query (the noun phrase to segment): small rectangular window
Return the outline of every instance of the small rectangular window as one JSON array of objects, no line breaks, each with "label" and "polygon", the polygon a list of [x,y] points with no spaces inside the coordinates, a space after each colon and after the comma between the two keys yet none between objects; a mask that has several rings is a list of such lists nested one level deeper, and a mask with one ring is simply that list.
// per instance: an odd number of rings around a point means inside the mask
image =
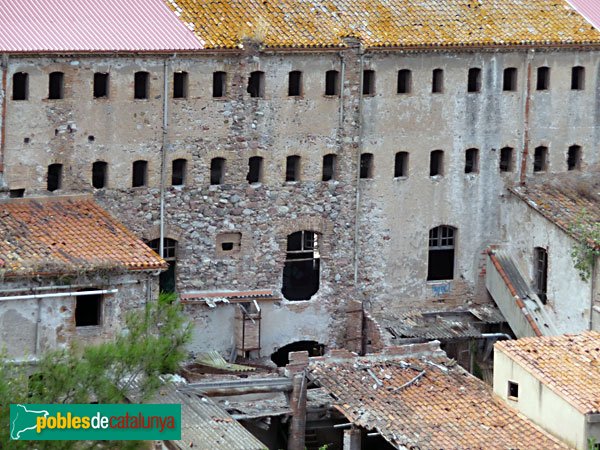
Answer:
[{"label": "small rectangular window", "polygon": [[394,177],[404,177],[408,176],[408,166],[409,156],[408,152],[398,152],[395,156]]},{"label": "small rectangular window", "polygon": [[571,89],[574,90],[583,90],[585,87],[585,68],[581,66],[576,66],[572,68],[572,72]]},{"label": "small rectangular window", "polygon": [[569,147],[568,151],[567,164],[567,168],[569,171],[574,170],[581,170],[581,147],[577,145],[573,145]]},{"label": "small rectangular window", "polygon": [[101,189],[106,187],[108,167],[108,163],[101,161],[97,161],[93,163],[92,170],[92,186],[96,189]]},{"label": "small rectangular window", "polygon": [[9,198],[20,198],[24,197],[25,189],[13,189],[9,190]]},{"label": "small rectangular window", "polygon": [[363,84],[362,91],[363,95],[375,95],[375,70],[363,70]]},{"label": "small rectangular window", "polygon": [[134,78],[134,99],[147,99],[149,94],[149,73],[141,71],[135,73]]},{"label": "small rectangular window", "polygon": [[249,78],[247,90],[251,97],[255,98],[260,97],[264,97],[264,72],[256,71],[251,73]]},{"label": "small rectangular window", "polygon": [[432,73],[432,93],[442,93],[443,91],[443,70],[441,69],[434,69]]},{"label": "small rectangular window", "polygon": [[466,150],[465,157],[465,173],[477,173],[479,168],[478,167],[478,149],[471,148]]},{"label": "small rectangular window", "polygon": [[133,163],[132,170],[132,187],[142,187],[147,185],[147,161],[142,160],[138,160]]},{"label": "small rectangular window", "polygon": [[398,71],[397,88],[397,94],[406,94],[411,92],[412,86],[412,75],[410,70],[404,69]]},{"label": "small rectangular window", "polygon": [[298,71],[292,71],[289,73],[288,92],[288,96],[302,96],[302,72]]},{"label": "small rectangular window", "polygon": [[500,152],[500,159],[499,168],[501,172],[513,172],[513,149],[509,147],[503,147]]},{"label": "small rectangular window", "polygon": [[63,165],[56,163],[48,165],[47,180],[47,190],[51,192],[55,191],[62,188]]},{"label": "small rectangular window", "polygon": [[286,162],[286,182],[290,182],[299,181],[300,177],[300,156],[293,155],[287,157]]},{"label": "small rectangular window", "polygon": [[225,97],[226,93],[226,73],[221,71],[213,72],[213,92],[212,94],[213,98],[220,98]]},{"label": "small rectangular window", "polygon": [[239,253],[241,249],[242,234],[238,232],[232,232],[228,233],[224,233],[218,234],[216,238],[217,256],[227,256]]},{"label": "small rectangular window", "polygon": [[548,158],[548,148],[544,146],[540,146],[535,149],[534,157],[534,161],[533,172],[542,172],[547,170]]},{"label": "small rectangular window", "polygon": [[211,160],[210,171],[210,185],[220,185],[224,183],[225,175],[225,166],[226,162],[225,158],[218,157]]},{"label": "small rectangular window", "polygon": [[249,158],[248,167],[247,181],[251,184],[256,183],[261,183],[263,176],[263,158],[259,156],[254,156]]},{"label": "small rectangular window", "polygon": [[64,99],[64,74],[61,72],[52,72],[49,76],[49,84],[48,99]]},{"label": "small rectangular window", "polygon": [[174,72],[173,83],[173,98],[187,98],[188,94],[188,73],[183,71]]},{"label": "small rectangular window", "polygon": [[514,399],[518,399],[519,395],[519,387],[518,383],[512,381],[508,381],[508,390],[507,394],[509,398]]},{"label": "small rectangular window", "polygon": [[481,88],[481,68],[470,68],[468,72],[468,92],[473,93],[480,92]]},{"label": "small rectangular window", "polygon": [[550,67],[538,67],[537,71],[537,75],[536,90],[541,91],[548,90],[550,87]]},{"label": "small rectangular window", "polygon": [[187,159],[175,159],[172,163],[172,186],[181,186],[185,184],[186,171],[187,167]]},{"label": "small rectangular window", "polygon": [[108,97],[109,89],[109,73],[94,73],[93,92],[94,98],[104,98]]},{"label": "small rectangular window", "polygon": [[548,253],[546,249],[541,247],[536,247],[534,250],[534,275],[535,289],[536,293],[544,305],[547,303],[547,289],[548,267]]},{"label": "small rectangular window", "polygon": [[102,294],[97,294],[95,295],[86,295],[76,296],[75,315],[75,323],[76,327],[93,326],[97,326],[101,324],[102,298]]},{"label": "small rectangular window", "polygon": [[443,156],[444,152],[441,150],[433,150],[430,155],[430,176],[443,175]]},{"label": "small rectangular window", "polygon": [[331,70],[326,72],[325,87],[325,95],[332,96],[338,96],[340,91],[339,78],[339,72],[335,70]]},{"label": "small rectangular window", "polygon": [[373,177],[373,153],[363,153],[360,157],[360,179],[368,179]]},{"label": "small rectangular window", "polygon": [[336,171],[336,160],[337,158],[335,154],[328,154],[323,156],[323,162],[322,181],[329,181],[335,179]]},{"label": "small rectangular window", "polygon": [[13,75],[13,91],[12,100],[28,100],[28,74],[23,72],[18,72]]},{"label": "small rectangular window", "polygon": [[517,91],[517,68],[505,68],[503,76],[503,91]]}]

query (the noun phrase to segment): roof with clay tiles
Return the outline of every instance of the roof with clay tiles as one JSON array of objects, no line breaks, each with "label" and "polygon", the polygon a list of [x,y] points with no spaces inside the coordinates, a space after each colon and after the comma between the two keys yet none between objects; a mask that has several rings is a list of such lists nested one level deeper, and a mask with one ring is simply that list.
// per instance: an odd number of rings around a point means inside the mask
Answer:
[{"label": "roof with clay tiles", "polygon": [[565,0],[351,0],[164,0],[186,25],[195,32],[207,49],[239,48],[244,39],[254,40],[272,48],[315,48],[344,46],[344,37],[358,37],[366,47],[409,47],[438,48],[468,46],[502,46],[570,44],[600,44],[600,33]]},{"label": "roof with clay tiles", "polygon": [[0,269],[5,276],[21,276],[66,274],[86,272],[103,269],[110,270],[153,270],[166,268],[166,263],[131,232],[88,197],[76,197],[62,197],[14,199],[0,203]]},{"label": "roof with clay tiles", "polygon": [[495,343],[495,349],[505,354],[524,368],[545,385],[568,402],[582,413],[600,413],[600,333],[590,331],[575,335],[533,337]]}]

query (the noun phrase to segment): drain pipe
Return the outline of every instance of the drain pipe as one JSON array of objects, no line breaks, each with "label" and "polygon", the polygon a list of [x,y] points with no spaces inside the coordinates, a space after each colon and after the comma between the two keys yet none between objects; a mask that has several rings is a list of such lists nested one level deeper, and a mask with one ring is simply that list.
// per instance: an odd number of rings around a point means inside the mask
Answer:
[{"label": "drain pipe", "polygon": [[355,216],[354,251],[354,282],[355,288],[358,288],[358,276],[359,254],[359,238],[360,234],[359,230],[360,222],[360,202],[361,198],[360,183],[360,171],[363,136],[363,104],[364,98],[363,94],[364,72],[364,51],[361,43],[359,48],[360,60],[359,92],[358,121],[359,132],[357,150],[356,190],[355,205],[356,203]]},{"label": "drain pipe", "polygon": [[159,219],[160,223],[159,238],[159,254],[162,259],[164,256],[164,242],[165,200],[166,168],[166,151],[168,132],[168,75],[169,57],[166,57],[164,61],[163,74],[163,114],[162,135],[161,158],[160,185],[160,206]]},{"label": "drain pipe", "polygon": [[[595,284],[596,276],[596,270],[598,259],[598,255],[592,259],[591,268],[590,287],[591,289],[590,308],[589,331],[593,330],[593,324],[594,304],[594,300],[596,288],[596,282]],[[600,276],[600,274],[597,275]]]},{"label": "drain pipe", "polygon": [[2,72],[2,91],[3,95],[1,109],[2,109],[1,113],[0,142],[0,188],[5,184],[3,175],[4,171],[4,160],[6,141],[6,125],[7,103],[7,95],[8,97],[7,88],[8,66],[8,55],[3,53],[1,62]]},{"label": "drain pipe", "polygon": [[526,83],[524,109],[524,120],[523,143],[522,142],[523,149],[519,179],[519,185],[525,185],[527,169],[527,162],[529,151],[529,137],[530,115],[531,93],[531,83],[532,73],[531,62],[534,50],[532,49],[526,53],[526,72],[527,78]]},{"label": "drain pipe", "polygon": [[343,53],[340,52],[339,56],[340,58],[340,83],[339,87],[340,91],[340,95],[339,118],[339,124],[338,129],[341,133],[342,129],[343,131],[345,115],[344,111],[344,101],[345,97],[344,92],[345,68],[346,65]]},{"label": "drain pipe", "polygon": [[107,289],[105,290],[94,290],[77,292],[73,291],[61,293],[33,294],[27,295],[5,296],[0,297],[0,301],[25,300],[35,299],[50,298],[64,297],[85,296],[105,294],[114,294],[118,292],[118,289]]},{"label": "drain pipe", "polygon": [[34,353],[36,356],[39,354],[40,346],[40,334],[39,330],[41,322],[41,298],[37,298],[37,312],[36,316],[35,337],[35,349]]}]

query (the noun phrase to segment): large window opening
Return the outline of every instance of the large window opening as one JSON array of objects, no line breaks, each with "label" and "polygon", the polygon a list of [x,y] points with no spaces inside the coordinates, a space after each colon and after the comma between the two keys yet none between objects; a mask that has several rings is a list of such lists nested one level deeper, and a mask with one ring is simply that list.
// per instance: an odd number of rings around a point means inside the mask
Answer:
[{"label": "large window opening", "polygon": [[108,97],[109,89],[109,73],[94,73],[93,88],[93,94],[94,98],[104,98]]},{"label": "large window opening", "polygon": [[285,367],[289,362],[289,353],[293,352],[306,351],[309,353],[309,357],[314,357],[323,356],[325,352],[325,347],[324,345],[312,340],[307,340],[305,341],[299,341],[283,346],[271,355],[271,360],[279,367]]},{"label": "large window opening", "polygon": [[468,92],[473,93],[480,92],[481,88],[481,68],[471,68],[468,72]]},{"label": "large window opening", "polygon": [[247,90],[251,97],[255,98],[258,97],[264,97],[264,72],[260,71],[256,71],[251,73],[249,78]]},{"label": "large window opening", "polygon": [[572,72],[571,89],[574,90],[583,90],[585,87],[585,68],[581,66],[576,66],[572,68]]},{"label": "large window opening", "polygon": [[430,176],[442,176],[444,172],[444,166],[443,162],[444,152],[441,150],[433,150],[430,155]]},{"label": "large window opening", "polygon": [[335,70],[331,70],[326,72],[325,87],[325,95],[331,96],[335,96],[339,95],[340,90],[339,81],[339,72]]},{"label": "large window opening", "polygon": [[219,157],[211,159],[210,174],[210,185],[220,185],[224,183],[225,173],[225,167],[226,159]]},{"label": "large window opening", "polygon": [[443,70],[441,69],[434,69],[432,73],[432,93],[442,93],[443,91]]},{"label": "large window opening", "polygon": [[226,94],[226,73],[221,71],[213,72],[213,89],[212,94],[213,98],[223,98]]},{"label": "large window opening", "polygon": [[23,72],[18,72],[13,75],[13,91],[12,100],[28,100],[28,74]]},{"label": "large window opening", "polygon": [[63,165],[56,163],[48,165],[47,180],[47,190],[51,192],[55,191],[62,188]]},{"label": "large window opening", "polygon": [[408,176],[408,170],[409,156],[408,152],[398,152],[395,156],[394,177],[404,177]]},{"label": "large window opening", "polygon": [[544,305],[547,301],[547,287],[548,265],[548,254],[546,249],[537,246],[534,250],[535,265],[534,269],[535,283],[535,287],[536,293]]},{"label": "large window opening", "polygon": [[477,173],[479,170],[479,164],[478,149],[472,148],[466,150],[465,157],[465,170],[464,168],[465,173]]},{"label": "large window opening", "polygon": [[536,90],[540,91],[544,91],[550,89],[550,68],[545,66],[541,67],[538,67],[537,71]]},{"label": "large window opening", "polygon": [[247,181],[251,184],[256,183],[261,183],[263,178],[263,158],[259,156],[254,156],[249,158],[248,167]]},{"label": "large window opening", "polygon": [[534,155],[534,159],[533,172],[543,172],[547,170],[548,162],[548,148],[544,146],[540,146],[535,149]]},{"label": "large window opening", "polygon": [[134,78],[134,99],[147,99],[149,95],[149,72],[140,71],[135,73]]},{"label": "large window opening", "polygon": [[499,170],[502,172],[513,172],[513,149],[510,147],[505,147],[501,149],[500,154]]},{"label": "large window opening", "polygon": [[187,163],[187,159],[175,159],[172,163],[172,183],[170,183],[174,186],[181,186],[185,184],[186,179]]},{"label": "large window opening", "polygon": [[52,72],[49,76],[49,84],[48,99],[64,99],[64,74],[61,72]]},{"label": "large window opening", "polygon": [[318,241],[319,235],[311,231],[299,231],[288,236],[287,241],[287,246],[286,259],[283,272],[283,278],[282,293],[287,300],[308,300],[319,290],[320,266],[320,257],[318,245]]},{"label": "large window opening", "polygon": [[132,171],[132,187],[142,187],[147,185],[147,161],[141,160],[133,162]]},{"label": "large window opening", "polygon": [[373,177],[373,153],[362,153],[360,156],[360,179],[368,179]]},{"label": "large window opening", "polygon": [[567,164],[567,168],[569,171],[574,170],[581,170],[581,162],[582,156],[581,147],[578,145],[573,145],[569,147],[568,151]]},{"label": "large window opening", "polygon": [[334,180],[336,176],[336,160],[337,158],[335,154],[326,154],[323,158],[322,181],[327,181]]},{"label": "large window opening", "polygon": [[363,95],[375,95],[375,70],[363,70],[363,82],[362,91]]},{"label": "large window opening", "polygon": [[430,229],[429,235],[428,276],[427,281],[446,280],[454,279],[455,242],[455,228],[447,226],[441,226]]},{"label": "large window opening", "polygon": [[107,179],[108,165],[105,161],[97,161],[93,163],[92,170],[92,184],[94,188],[99,189],[105,188],[107,183]]},{"label": "large window opening", "polygon": [[188,73],[184,71],[178,71],[174,72],[173,83],[173,98],[187,98],[188,94]]},{"label": "large window opening", "polygon": [[[160,292],[166,292],[168,293],[175,292],[176,288],[176,274],[177,252],[177,241],[169,238],[164,238],[163,243],[163,258],[168,264],[168,269],[162,272],[159,276],[159,286]],[[155,239],[147,243],[148,246],[158,254],[160,254],[160,239]]]},{"label": "large window opening", "polygon": [[103,296],[99,293],[94,295],[86,295],[76,296],[75,317],[75,323],[76,327],[95,326],[101,325],[101,320],[102,302]]},{"label": "large window opening", "polygon": [[288,92],[288,96],[302,96],[302,71],[290,71],[289,74]]},{"label": "large window opening", "polygon": [[411,92],[412,88],[412,76],[411,71],[407,69],[403,69],[398,71],[397,87],[397,94],[406,94]]},{"label": "large window opening", "polygon": [[505,68],[503,76],[503,91],[517,91],[517,68]]},{"label": "large window opening", "polygon": [[287,156],[286,163],[286,176],[285,178],[286,182],[294,182],[300,180],[300,156],[297,155]]}]

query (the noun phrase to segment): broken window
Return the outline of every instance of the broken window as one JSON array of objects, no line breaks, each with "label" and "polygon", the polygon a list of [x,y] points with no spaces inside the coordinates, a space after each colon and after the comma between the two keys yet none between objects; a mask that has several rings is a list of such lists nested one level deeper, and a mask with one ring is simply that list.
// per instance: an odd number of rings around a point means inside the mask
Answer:
[{"label": "broken window", "polygon": [[48,99],[64,99],[64,74],[61,72],[53,72],[49,74],[49,84]]},{"label": "broken window", "polygon": [[581,147],[578,145],[571,145],[568,150],[568,156],[567,160],[568,170],[581,170]]},{"label": "broken window", "polygon": [[255,183],[261,183],[263,176],[263,158],[259,156],[254,156],[249,158],[248,167],[248,173],[246,179],[250,184]]},{"label": "broken window", "polygon": [[583,90],[585,87],[585,68],[581,66],[576,66],[572,68],[572,72],[571,89],[574,90]]},{"label": "broken window", "polygon": [[433,150],[430,155],[430,176],[443,175],[444,169],[443,164],[443,160],[444,152],[441,150]]},{"label": "broken window", "polygon": [[480,92],[481,86],[481,68],[470,68],[468,72],[468,92],[472,93],[476,92]]},{"label": "broken window", "polygon": [[288,182],[299,181],[300,177],[300,156],[294,155],[287,157],[286,162],[286,176],[285,180]]},{"label": "broken window", "polygon": [[218,157],[211,160],[210,171],[210,185],[220,185],[224,183],[225,171],[225,166],[226,162],[225,158]]},{"label": "broken window", "polygon": [[362,91],[363,95],[375,95],[375,70],[363,70],[363,82]]},{"label": "broken window", "polygon": [[23,72],[18,72],[13,75],[13,91],[12,100],[28,100],[28,74]]},{"label": "broken window", "polygon": [[213,87],[212,96],[215,98],[220,98],[226,96],[226,72],[218,71],[213,73]]},{"label": "broken window", "polygon": [[135,73],[134,78],[134,99],[148,99],[149,93],[149,72],[140,71]]},{"label": "broken window", "polygon": [[500,155],[499,170],[502,172],[513,172],[513,149],[510,147],[505,147],[500,150]]},{"label": "broken window", "polygon": [[[159,288],[160,292],[164,292],[171,293],[176,291],[176,275],[177,253],[177,241],[169,238],[164,238],[163,243],[163,259],[168,263],[168,269],[160,273],[159,278]],[[154,251],[160,255],[160,239],[155,239],[146,244]]]},{"label": "broken window", "polygon": [[373,153],[362,153],[360,157],[360,178],[364,179],[373,178]]},{"label": "broken window", "polygon": [[20,198],[24,197],[25,189],[13,189],[9,190],[9,198]]},{"label": "broken window", "polygon": [[288,96],[302,96],[302,71],[290,71],[289,74],[288,92]]},{"label": "broken window", "polygon": [[410,70],[404,69],[398,71],[397,88],[397,93],[402,94],[410,93],[412,85],[412,75]]},{"label": "broken window", "polygon": [[455,228],[447,226],[439,226],[429,230],[429,243],[428,270],[427,281],[445,280],[454,279],[455,240]]},{"label": "broken window", "polygon": [[508,386],[507,395],[510,399],[517,400],[519,396],[519,387],[518,383],[512,381],[508,381]]},{"label": "broken window", "polygon": [[537,246],[534,250],[534,264],[535,290],[542,303],[546,305],[547,299],[547,287],[548,265],[548,254],[546,249]]},{"label": "broken window", "polygon": [[548,90],[550,87],[550,68],[544,66],[542,67],[538,67],[537,72],[537,76],[536,89],[539,91]]},{"label": "broken window", "polygon": [[132,171],[132,187],[142,187],[147,185],[147,161],[142,160],[138,160],[133,162]]},{"label": "broken window", "polygon": [[408,168],[409,156],[408,152],[397,152],[395,156],[394,177],[404,177],[408,176]]},{"label": "broken window", "polygon": [[465,173],[477,173],[479,169],[478,166],[478,149],[471,148],[466,150],[465,157]]},{"label": "broken window", "polygon": [[62,179],[63,165],[56,163],[48,165],[47,180],[47,190],[51,192],[62,188]]},{"label": "broken window", "polygon": [[93,94],[94,98],[104,98],[108,97],[109,89],[109,73],[94,73],[93,86]]},{"label": "broken window", "polygon": [[188,73],[184,71],[178,71],[174,72],[173,81],[173,98],[187,98],[188,94]]},{"label": "broken window", "polygon": [[539,172],[546,171],[548,162],[548,148],[544,146],[540,146],[535,148],[534,157],[534,161],[533,172]]},{"label": "broken window", "polygon": [[323,158],[322,181],[327,181],[334,180],[336,175],[336,168],[337,156],[334,154],[326,154]]},{"label": "broken window", "polygon": [[105,188],[107,183],[107,179],[108,165],[106,162],[101,161],[97,161],[93,163],[92,170],[92,184],[94,188],[99,189]]},{"label": "broken window", "polygon": [[260,71],[255,71],[250,74],[248,83],[247,90],[251,97],[264,97],[264,72]]},{"label": "broken window", "polygon": [[443,70],[441,69],[434,69],[432,73],[432,93],[442,93],[443,91]]},{"label": "broken window", "polygon": [[76,327],[93,326],[101,325],[101,317],[103,296],[100,294],[95,294],[93,295],[80,295],[76,296],[75,315],[75,323]]},{"label": "broken window", "polygon": [[181,186],[185,184],[186,173],[187,165],[187,159],[176,159],[172,161],[172,186]]},{"label": "broken window", "polygon": [[288,236],[287,241],[287,246],[286,259],[283,272],[283,278],[282,293],[287,300],[308,300],[319,290],[320,266],[320,256],[318,248],[318,234],[311,231],[299,231]]},{"label": "broken window", "polygon": [[339,72],[336,70],[331,70],[326,72],[325,87],[325,95],[331,96],[335,96],[339,95],[340,90],[339,79]]},{"label": "broken window", "polygon": [[503,76],[503,91],[517,91],[517,68],[505,68]]},{"label": "broken window", "polygon": [[232,233],[222,233],[217,236],[216,240],[217,254],[219,256],[226,256],[239,253],[241,249],[242,234],[238,232],[234,232]]}]

